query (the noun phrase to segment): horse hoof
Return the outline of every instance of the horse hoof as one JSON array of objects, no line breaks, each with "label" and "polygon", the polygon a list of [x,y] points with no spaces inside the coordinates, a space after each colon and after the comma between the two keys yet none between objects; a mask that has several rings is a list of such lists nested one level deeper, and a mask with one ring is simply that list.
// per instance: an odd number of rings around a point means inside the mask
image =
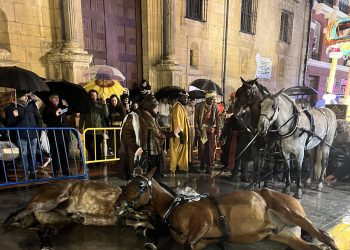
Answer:
[{"label": "horse hoof", "polygon": [[297,199],[302,199],[302,191],[300,190],[298,190],[294,195],[293,197]]},{"label": "horse hoof", "polygon": [[290,187],[286,187],[288,188],[283,188],[285,189],[281,192],[288,195],[290,195]]},{"label": "horse hoof", "polygon": [[153,243],[147,243],[144,245],[144,249],[151,250],[157,250],[157,246]]},{"label": "horse hoof", "polygon": [[317,191],[321,192],[323,188],[323,184],[321,183],[319,183],[316,188]]}]

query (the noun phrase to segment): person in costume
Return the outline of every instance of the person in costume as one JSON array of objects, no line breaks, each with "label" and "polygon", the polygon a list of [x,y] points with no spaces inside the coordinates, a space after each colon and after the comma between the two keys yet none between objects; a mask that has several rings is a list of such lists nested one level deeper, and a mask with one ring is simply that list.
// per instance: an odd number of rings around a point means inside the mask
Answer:
[{"label": "person in costume", "polygon": [[181,131],[181,132],[179,137],[175,137],[170,139],[170,145],[169,149],[170,155],[170,171],[173,175],[178,167],[181,172],[188,172],[189,168],[189,159],[192,159],[191,142],[190,126],[187,113],[185,106],[187,105],[188,101],[188,93],[180,91],[172,97],[172,104],[173,106],[171,114],[171,118],[170,129],[173,130],[178,127]]},{"label": "person in costume", "polygon": [[218,113],[218,107],[216,103],[216,91],[207,91],[205,95],[205,101],[199,104],[196,111],[195,120],[195,125],[196,133],[198,136],[198,157],[201,163],[201,170],[206,171],[209,175],[211,172],[211,167],[213,163],[214,158],[215,142],[215,135],[220,133],[220,129],[217,123]]},{"label": "person in costume", "polygon": [[139,108],[127,115],[123,122],[121,130],[121,166],[125,166],[124,173],[119,177],[127,179],[132,178],[134,170],[137,165],[134,163],[139,162],[139,166],[144,168],[146,171],[156,167],[156,171],[154,177],[158,179],[164,174],[165,168],[165,162],[163,150],[163,144],[167,136],[169,137],[174,136],[179,136],[179,128],[172,132],[166,132],[162,131],[157,121],[158,117],[158,102],[153,94],[147,94],[139,104]]}]

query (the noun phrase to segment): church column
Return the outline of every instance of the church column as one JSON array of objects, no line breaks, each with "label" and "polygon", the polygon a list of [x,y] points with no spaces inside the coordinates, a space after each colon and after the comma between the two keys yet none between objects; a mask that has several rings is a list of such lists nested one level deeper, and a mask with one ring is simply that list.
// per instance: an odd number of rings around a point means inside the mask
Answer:
[{"label": "church column", "polygon": [[163,0],[163,39],[162,43],[163,45],[163,49],[162,58],[160,58],[160,63],[156,66],[159,73],[158,78],[160,84],[161,82],[161,87],[170,85],[182,86],[184,79],[185,66],[178,63],[176,59],[175,44],[176,39],[175,36],[176,31],[175,30],[175,0]]},{"label": "church column", "polygon": [[63,0],[63,13],[64,25],[63,29],[64,35],[63,37],[65,41],[64,45],[62,49],[64,51],[68,50],[71,51],[77,50],[82,51],[80,42],[79,44],[78,34],[77,9],[77,5],[79,1],[73,0]]},{"label": "church column", "polygon": [[60,0],[61,17],[63,20],[62,26],[63,45],[59,50],[55,49],[48,53],[48,65],[49,79],[63,79],[71,82],[78,83],[84,81],[83,75],[84,71],[88,68],[92,60],[92,55],[88,54],[88,52],[83,49],[83,41],[82,36],[83,32],[82,21],[82,14],[81,1],[73,0]]}]

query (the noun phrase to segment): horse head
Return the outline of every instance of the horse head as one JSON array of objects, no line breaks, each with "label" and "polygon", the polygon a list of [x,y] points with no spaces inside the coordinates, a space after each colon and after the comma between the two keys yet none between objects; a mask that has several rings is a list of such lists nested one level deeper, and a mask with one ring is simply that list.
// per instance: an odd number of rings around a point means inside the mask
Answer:
[{"label": "horse head", "polygon": [[115,208],[119,215],[123,214],[126,210],[131,209],[135,209],[147,205],[151,202],[152,196],[152,178],[156,168],[153,168],[149,173],[142,175],[136,175],[127,185],[122,188],[122,193],[119,197],[116,203]]},{"label": "horse head", "polygon": [[279,113],[279,98],[278,98],[283,91],[283,89],[278,92],[279,93],[273,94],[269,94],[261,101],[260,106],[260,116],[258,124],[258,130],[260,134],[266,135],[268,131],[268,130],[271,126],[276,120]]},{"label": "horse head", "polygon": [[236,99],[233,107],[233,111],[234,115],[238,115],[240,111],[248,107],[251,109],[259,105],[254,105],[259,103],[262,98],[268,93],[268,91],[265,87],[258,83],[257,78],[252,80],[244,80],[241,76],[242,85],[236,92],[236,96],[235,94]]}]

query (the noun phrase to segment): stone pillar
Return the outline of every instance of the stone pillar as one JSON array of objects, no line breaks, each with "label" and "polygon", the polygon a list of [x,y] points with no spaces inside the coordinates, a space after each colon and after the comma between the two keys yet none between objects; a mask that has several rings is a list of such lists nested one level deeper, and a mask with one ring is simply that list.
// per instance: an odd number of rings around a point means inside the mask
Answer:
[{"label": "stone pillar", "polygon": [[62,8],[61,18],[63,18],[64,24],[62,28],[63,34],[63,47],[56,49],[54,49],[48,53],[48,79],[63,79],[71,82],[78,83],[84,81],[83,76],[84,71],[88,68],[92,60],[92,55],[88,54],[83,48],[79,34],[82,34],[83,29],[82,24],[79,20],[82,19],[81,5],[81,1],[71,0],[61,0]]},{"label": "stone pillar", "polygon": [[163,43],[164,49],[164,53],[163,57],[165,60],[172,61],[175,63],[175,40],[174,33],[175,35],[174,8],[174,0],[163,0],[163,11],[164,19],[163,17],[164,23],[164,30],[163,28],[164,33],[163,35],[164,37],[163,42],[164,40],[164,45]]},{"label": "stone pillar", "polygon": [[78,36],[77,15],[77,5],[81,1],[71,0],[63,0],[63,10],[64,28],[63,26],[64,38],[65,42],[62,51],[75,51],[79,52],[82,50],[81,45],[79,42]]},{"label": "stone pillar", "polygon": [[177,62],[175,52],[175,15],[175,0],[163,0],[163,54],[159,64],[157,65],[157,69],[159,73],[157,82],[162,84],[157,87],[160,88],[165,86],[174,85],[184,87],[186,86],[182,86],[186,79],[183,79],[185,70],[185,65],[182,65]]}]

